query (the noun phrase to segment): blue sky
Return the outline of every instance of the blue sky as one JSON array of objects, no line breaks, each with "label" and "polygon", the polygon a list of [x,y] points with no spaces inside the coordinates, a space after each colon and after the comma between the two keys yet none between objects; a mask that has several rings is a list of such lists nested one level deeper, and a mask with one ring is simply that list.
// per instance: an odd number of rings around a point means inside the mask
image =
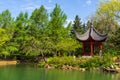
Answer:
[{"label": "blue sky", "polygon": [[95,11],[97,6],[98,6],[98,1],[100,0],[0,0],[0,13],[5,10],[8,9],[11,13],[13,17],[15,17],[21,12],[28,12],[30,16],[31,14],[31,13],[35,8],[39,8],[42,5],[46,6],[44,7],[49,11],[47,12],[51,12],[55,6],[56,3],[60,5],[61,8],[67,16],[67,20],[69,21],[74,20],[75,16],[78,15],[79,15],[79,16],[82,20],[83,22],[87,20],[88,19],[90,15],[94,14]]}]

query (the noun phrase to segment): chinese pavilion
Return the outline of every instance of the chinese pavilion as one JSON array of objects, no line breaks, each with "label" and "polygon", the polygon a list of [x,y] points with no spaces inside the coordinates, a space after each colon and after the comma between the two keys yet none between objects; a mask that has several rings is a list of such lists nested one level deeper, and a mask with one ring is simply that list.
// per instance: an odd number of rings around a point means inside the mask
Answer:
[{"label": "chinese pavilion", "polygon": [[93,56],[95,47],[98,46],[99,54],[100,56],[102,53],[102,42],[106,40],[107,38],[107,34],[101,34],[98,32],[96,30],[93,26],[92,24],[91,26],[85,33],[81,35],[79,34],[75,31],[76,36],[77,40],[80,40],[78,41],[82,42],[82,56]]}]

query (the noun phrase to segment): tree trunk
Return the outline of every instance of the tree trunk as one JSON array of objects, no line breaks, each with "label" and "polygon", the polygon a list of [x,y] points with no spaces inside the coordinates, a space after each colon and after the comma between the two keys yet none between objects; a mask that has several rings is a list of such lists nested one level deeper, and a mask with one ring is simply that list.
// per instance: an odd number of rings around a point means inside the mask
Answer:
[{"label": "tree trunk", "polygon": [[62,56],[61,55],[60,51],[56,51],[56,55],[58,56]]},{"label": "tree trunk", "polygon": [[42,57],[45,63],[47,63],[46,59],[43,53],[41,53],[42,55]]}]

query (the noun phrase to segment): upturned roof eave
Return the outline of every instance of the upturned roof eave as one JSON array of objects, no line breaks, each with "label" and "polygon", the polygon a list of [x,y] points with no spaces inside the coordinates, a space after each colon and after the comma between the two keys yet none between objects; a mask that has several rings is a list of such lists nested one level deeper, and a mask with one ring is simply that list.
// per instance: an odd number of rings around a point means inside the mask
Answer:
[{"label": "upturned roof eave", "polygon": [[106,40],[107,38],[107,34],[103,35],[105,34],[100,34],[99,31],[98,33],[94,27],[90,27],[87,31],[88,32],[83,33],[85,34],[79,35],[78,33],[74,33],[76,34],[76,38],[80,41],[83,42],[91,40],[90,39],[91,37],[93,41],[96,41],[101,42]]}]

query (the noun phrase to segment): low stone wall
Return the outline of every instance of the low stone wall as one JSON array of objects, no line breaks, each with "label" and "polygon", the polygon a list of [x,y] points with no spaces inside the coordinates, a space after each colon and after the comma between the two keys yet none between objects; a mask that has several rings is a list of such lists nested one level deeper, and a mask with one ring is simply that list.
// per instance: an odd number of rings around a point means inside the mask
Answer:
[{"label": "low stone wall", "polygon": [[7,65],[16,65],[17,63],[17,61],[0,61],[0,66]]}]

